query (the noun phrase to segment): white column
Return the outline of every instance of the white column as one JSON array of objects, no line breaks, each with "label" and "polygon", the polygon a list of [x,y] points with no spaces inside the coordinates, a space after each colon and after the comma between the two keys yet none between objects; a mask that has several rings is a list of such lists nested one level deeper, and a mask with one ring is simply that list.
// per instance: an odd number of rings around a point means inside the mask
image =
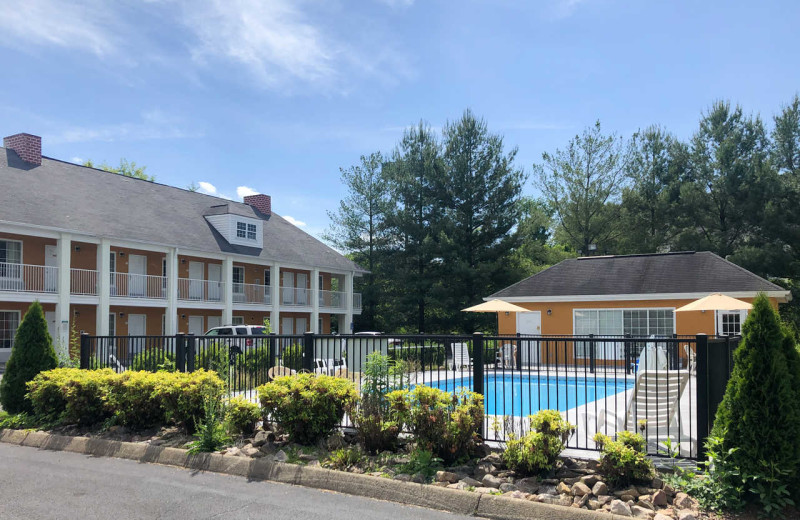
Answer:
[{"label": "white column", "polygon": [[280,333],[280,286],[281,282],[280,267],[278,263],[273,263],[270,270],[271,286],[271,301],[272,305],[271,309],[270,320],[272,331],[278,334]]},{"label": "white column", "polygon": [[320,272],[318,268],[312,270],[311,289],[311,298],[312,302],[311,325],[310,330],[317,334],[322,333],[318,326],[319,320],[319,303],[321,287],[319,285],[319,276]]},{"label": "white column", "polygon": [[61,353],[66,358],[68,354],[71,317],[70,312],[70,292],[71,270],[71,235],[67,233],[62,233],[57,241],[58,277],[58,302],[56,305],[56,322],[57,338],[53,338],[57,349],[61,349]]},{"label": "white column", "polygon": [[224,301],[225,305],[223,310],[222,319],[223,325],[228,325],[232,323],[233,309],[233,261],[232,257],[226,257],[223,262],[223,271],[222,275],[223,281]]},{"label": "white column", "polygon": [[103,238],[97,246],[97,259],[96,263],[98,303],[96,311],[96,335],[101,336],[109,335],[110,292],[110,241]]},{"label": "white column", "polygon": [[178,330],[177,304],[178,300],[178,252],[177,248],[170,248],[167,254],[166,261],[167,291],[167,307],[165,313],[165,332],[168,336],[177,334]]},{"label": "white column", "polygon": [[354,281],[354,273],[351,272],[345,275],[346,308],[345,317],[344,331],[340,330],[340,333],[350,334],[354,332],[353,325],[353,303]]}]

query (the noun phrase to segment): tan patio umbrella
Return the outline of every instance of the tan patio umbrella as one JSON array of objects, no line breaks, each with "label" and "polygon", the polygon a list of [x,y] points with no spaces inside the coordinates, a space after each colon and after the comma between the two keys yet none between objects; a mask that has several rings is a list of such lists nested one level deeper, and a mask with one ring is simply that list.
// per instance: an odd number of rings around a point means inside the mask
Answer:
[{"label": "tan patio umbrella", "polygon": [[462,312],[497,313],[497,332],[499,335],[499,313],[504,312],[528,312],[528,309],[498,299],[494,299],[468,308],[462,309]]},{"label": "tan patio umbrella", "polygon": [[676,312],[701,311],[726,311],[749,310],[753,307],[751,304],[720,293],[715,293],[695,301],[677,309]]}]

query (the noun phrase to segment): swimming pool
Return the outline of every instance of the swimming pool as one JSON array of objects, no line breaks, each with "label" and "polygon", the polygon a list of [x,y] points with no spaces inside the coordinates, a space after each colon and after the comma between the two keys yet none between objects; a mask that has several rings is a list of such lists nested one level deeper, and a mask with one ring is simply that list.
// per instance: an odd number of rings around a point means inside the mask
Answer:
[{"label": "swimming pool", "polygon": [[[633,380],[594,377],[589,375],[584,377],[544,375],[506,374],[486,375],[484,386],[485,392],[485,414],[490,415],[502,415],[525,416],[533,414],[542,409],[556,409],[562,412],[633,388]],[[461,387],[471,388],[472,377],[449,379],[425,383],[430,386],[451,392]]]}]

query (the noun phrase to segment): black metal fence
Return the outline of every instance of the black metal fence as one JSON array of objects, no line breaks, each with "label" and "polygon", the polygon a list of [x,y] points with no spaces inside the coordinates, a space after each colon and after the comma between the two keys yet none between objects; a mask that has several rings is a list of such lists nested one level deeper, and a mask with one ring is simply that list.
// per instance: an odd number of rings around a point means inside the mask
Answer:
[{"label": "black metal fence", "polygon": [[230,394],[256,400],[256,388],[280,375],[306,371],[348,378],[359,388],[368,354],[379,352],[395,362],[395,387],[433,386],[449,392],[464,388],[484,395],[485,417],[482,433],[487,441],[502,443],[529,430],[529,416],[542,409],[556,409],[577,428],[567,448],[592,450],[596,448],[592,438],[597,431],[611,436],[622,430],[638,431],[646,437],[650,454],[662,454],[667,438],[679,446],[680,456],[691,458],[702,456],[702,440],[706,437],[732,368],[733,341],[702,336],[681,337],[579,336],[387,335],[305,335],[233,336],[122,336],[104,337],[81,335],[81,368],[109,367],[119,372],[127,370],[215,370],[226,383]]}]

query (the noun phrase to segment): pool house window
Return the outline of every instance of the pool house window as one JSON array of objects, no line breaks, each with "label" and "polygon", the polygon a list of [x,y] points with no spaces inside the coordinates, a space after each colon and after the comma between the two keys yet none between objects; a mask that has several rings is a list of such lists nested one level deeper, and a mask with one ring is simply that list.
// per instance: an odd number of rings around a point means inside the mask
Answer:
[{"label": "pool house window", "polygon": [[[660,337],[671,336],[674,332],[674,309],[666,309],[660,308],[650,309],[575,309],[574,314],[574,335],[579,336],[585,336],[591,334],[598,336],[621,336],[627,334],[640,337]],[[607,351],[612,345],[597,341],[595,354],[598,359],[614,358],[623,354]],[[587,342],[575,342],[575,358],[590,358],[589,349],[591,345]]]}]

